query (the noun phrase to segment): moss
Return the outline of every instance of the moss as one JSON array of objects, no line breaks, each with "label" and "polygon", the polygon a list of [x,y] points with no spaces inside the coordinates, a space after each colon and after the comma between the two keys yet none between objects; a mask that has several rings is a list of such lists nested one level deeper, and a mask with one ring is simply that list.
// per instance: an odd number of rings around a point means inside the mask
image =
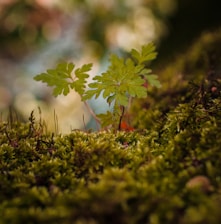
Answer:
[{"label": "moss", "polygon": [[[221,187],[221,156],[220,152],[221,138],[221,90],[219,77],[212,79],[203,75],[193,84],[188,84],[188,75],[173,81],[169,86],[165,73],[163,89],[156,93],[154,89],[150,90],[149,104],[141,100],[133,109],[137,112],[133,119],[137,129],[130,132],[119,132],[105,131],[88,133],[76,130],[67,135],[56,135],[46,132],[41,124],[34,122],[33,115],[28,123],[0,123],[0,223],[127,223],[149,223],[153,224],[162,223],[221,223],[221,216],[219,210],[221,203],[220,191]],[[179,62],[178,67],[183,66],[184,62]],[[173,94],[163,99],[166,94]],[[182,79],[180,87],[177,83]],[[193,69],[192,64],[188,69]]]},{"label": "moss", "polygon": [[[111,131],[90,133],[75,131],[68,135],[53,136],[49,134],[44,134],[37,136],[33,133],[27,136],[21,133],[28,133],[29,124],[21,124],[6,130],[2,127],[0,153],[0,166],[1,173],[0,196],[1,200],[0,209],[1,223],[114,223],[219,223],[221,219],[217,207],[221,205],[220,190],[221,173],[219,168],[221,159],[219,151],[220,139],[220,117],[215,113],[221,101],[217,98],[209,103],[210,107],[206,109],[200,104],[193,109],[191,104],[181,104],[168,114],[160,135],[157,131],[159,126],[153,126],[153,130],[111,133]],[[202,191],[198,188],[189,187],[191,179],[202,174],[210,183],[209,190]],[[17,144],[12,145],[10,139],[16,140]],[[216,138],[216,142],[210,138]]]}]

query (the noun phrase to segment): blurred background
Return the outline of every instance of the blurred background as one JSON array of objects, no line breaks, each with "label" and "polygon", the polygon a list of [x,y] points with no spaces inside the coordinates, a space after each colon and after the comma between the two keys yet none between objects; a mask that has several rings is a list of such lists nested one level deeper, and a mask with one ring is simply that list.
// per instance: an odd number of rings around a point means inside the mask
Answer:
[{"label": "blurred background", "polygon": [[[59,127],[59,132],[68,133],[72,129],[83,129],[87,126],[93,125],[93,121],[77,94],[72,93],[65,97],[61,96],[53,98],[51,89],[45,85],[32,80],[35,75],[53,67],[62,60],[71,61],[80,66],[85,63],[93,63],[93,69],[90,74],[91,78],[95,75],[102,73],[108,67],[108,54],[113,53],[120,54],[135,48],[139,49],[141,45],[152,41],[157,45],[158,57],[153,64],[154,70],[160,70],[165,64],[169,63],[179,54],[190,46],[193,41],[204,32],[219,29],[221,25],[221,15],[217,0],[205,0],[201,1],[181,0],[100,0],[0,0],[0,106],[1,120],[7,119],[9,108],[13,109],[22,120],[27,120],[33,109],[36,117],[40,116],[38,107],[41,111],[41,117],[47,121],[48,128],[53,130],[56,116]],[[96,113],[107,111],[107,106],[103,100],[89,101]]]}]

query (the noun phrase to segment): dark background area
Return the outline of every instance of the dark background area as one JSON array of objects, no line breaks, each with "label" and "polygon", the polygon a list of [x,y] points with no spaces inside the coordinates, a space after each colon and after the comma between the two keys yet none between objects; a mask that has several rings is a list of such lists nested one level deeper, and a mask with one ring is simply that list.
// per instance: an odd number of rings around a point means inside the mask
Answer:
[{"label": "dark background area", "polygon": [[205,0],[201,1],[181,0],[177,0],[177,8],[176,12],[167,18],[167,22],[169,31],[167,36],[161,40],[161,43],[159,49],[158,61],[164,60],[168,60],[175,56],[176,54],[181,52],[188,48],[203,32],[208,31],[213,31],[220,27],[221,23],[220,2],[217,0]]}]

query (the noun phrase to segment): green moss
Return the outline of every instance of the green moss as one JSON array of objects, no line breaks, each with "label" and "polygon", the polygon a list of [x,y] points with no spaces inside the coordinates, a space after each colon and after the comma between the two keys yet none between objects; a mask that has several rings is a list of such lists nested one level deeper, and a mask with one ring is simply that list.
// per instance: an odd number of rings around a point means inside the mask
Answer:
[{"label": "green moss", "polygon": [[[217,207],[221,205],[219,193],[221,176],[220,167],[221,160],[219,151],[220,139],[220,119],[215,110],[221,102],[217,99],[209,103],[211,107],[206,110],[200,104],[193,109],[187,105],[179,105],[176,109],[176,114],[173,110],[168,115],[160,134],[156,132],[157,126],[153,127],[153,131],[133,132],[102,132],[88,133],[80,131],[73,131],[70,135],[52,137],[46,134],[40,136],[32,135],[19,135],[29,129],[29,124],[22,124],[1,133],[0,159],[1,173],[0,196],[1,200],[0,209],[2,223],[108,223],[214,223],[218,223],[221,219]],[[202,175],[209,179],[211,185],[208,191],[203,191],[186,187],[188,182],[197,175]],[[9,142],[13,138],[18,143],[13,145]],[[210,138],[216,137],[216,142]],[[17,129],[22,131],[17,133]]]},{"label": "green moss", "polygon": [[[0,223],[127,223],[149,223],[153,224],[162,223],[221,223],[221,215],[219,209],[221,205],[220,191],[221,187],[221,155],[220,151],[221,139],[221,90],[219,77],[212,79],[203,75],[196,79],[195,84],[188,84],[189,78],[182,76],[182,79],[173,80],[169,89],[165,73],[164,82],[166,83],[160,92],[151,89],[148,103],[141,101],[133,108],[137,113],[133,118],[136,129],[131,132],[119,132],[105,131],[88,133],[76,130],[67,135],[55,135],[45,132],[41,123],[35,123],[33,117],[26,124],[18,123],[9,124],[5,123],[0,124]],[[189,68],[194,70],[191,64]],[[182,65],[180,61],[178,67]],[[168,94],[173,94],[164,98]]]}]

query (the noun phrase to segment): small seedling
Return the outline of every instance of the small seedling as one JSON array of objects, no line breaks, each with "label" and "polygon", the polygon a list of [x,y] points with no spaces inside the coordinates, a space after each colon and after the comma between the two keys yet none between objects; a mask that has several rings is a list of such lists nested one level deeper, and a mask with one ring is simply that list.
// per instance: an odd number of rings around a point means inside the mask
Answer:
[{"label": "small seedling", "polygon": [[[75,65],[71,62],[59,63],[55,69],[49,69],[44,73],[38,74],[33,78],[37,81],[41,81],[53,87],[53,94],[55,97],[62,94],[67,95],[72,88],[80,95],[82,100],[86,105],[95,119],[100,123],[102,127],[106,127],[110,126],[116,130],[120,130],[122,126],[122,120],[125,114],[125,110],[129,104],[131,98],[143,98],[147,97],[146,82],[151,86],[160,87],[161,85],[156,74],[152,74],[152,70],[147,68],[147,63],[156,58],[157,53],[156,53],[154,44],[150,43],[142,47],[140,52],[134,49],[131,50],[130,55],[127,59],[121,58],[116,55],[112,55],[110,58],[110,64],[106,72],[103,73],[94,77],[92,82],[87,85],[88,72],[92,69],[92,64],[85,64],[79,68],[75,68]],[[95,115],[92,110],[88,106],[87,101],[94,97],[97,99],[101,94],[112,109],[104,114],[99,114]]]}]

